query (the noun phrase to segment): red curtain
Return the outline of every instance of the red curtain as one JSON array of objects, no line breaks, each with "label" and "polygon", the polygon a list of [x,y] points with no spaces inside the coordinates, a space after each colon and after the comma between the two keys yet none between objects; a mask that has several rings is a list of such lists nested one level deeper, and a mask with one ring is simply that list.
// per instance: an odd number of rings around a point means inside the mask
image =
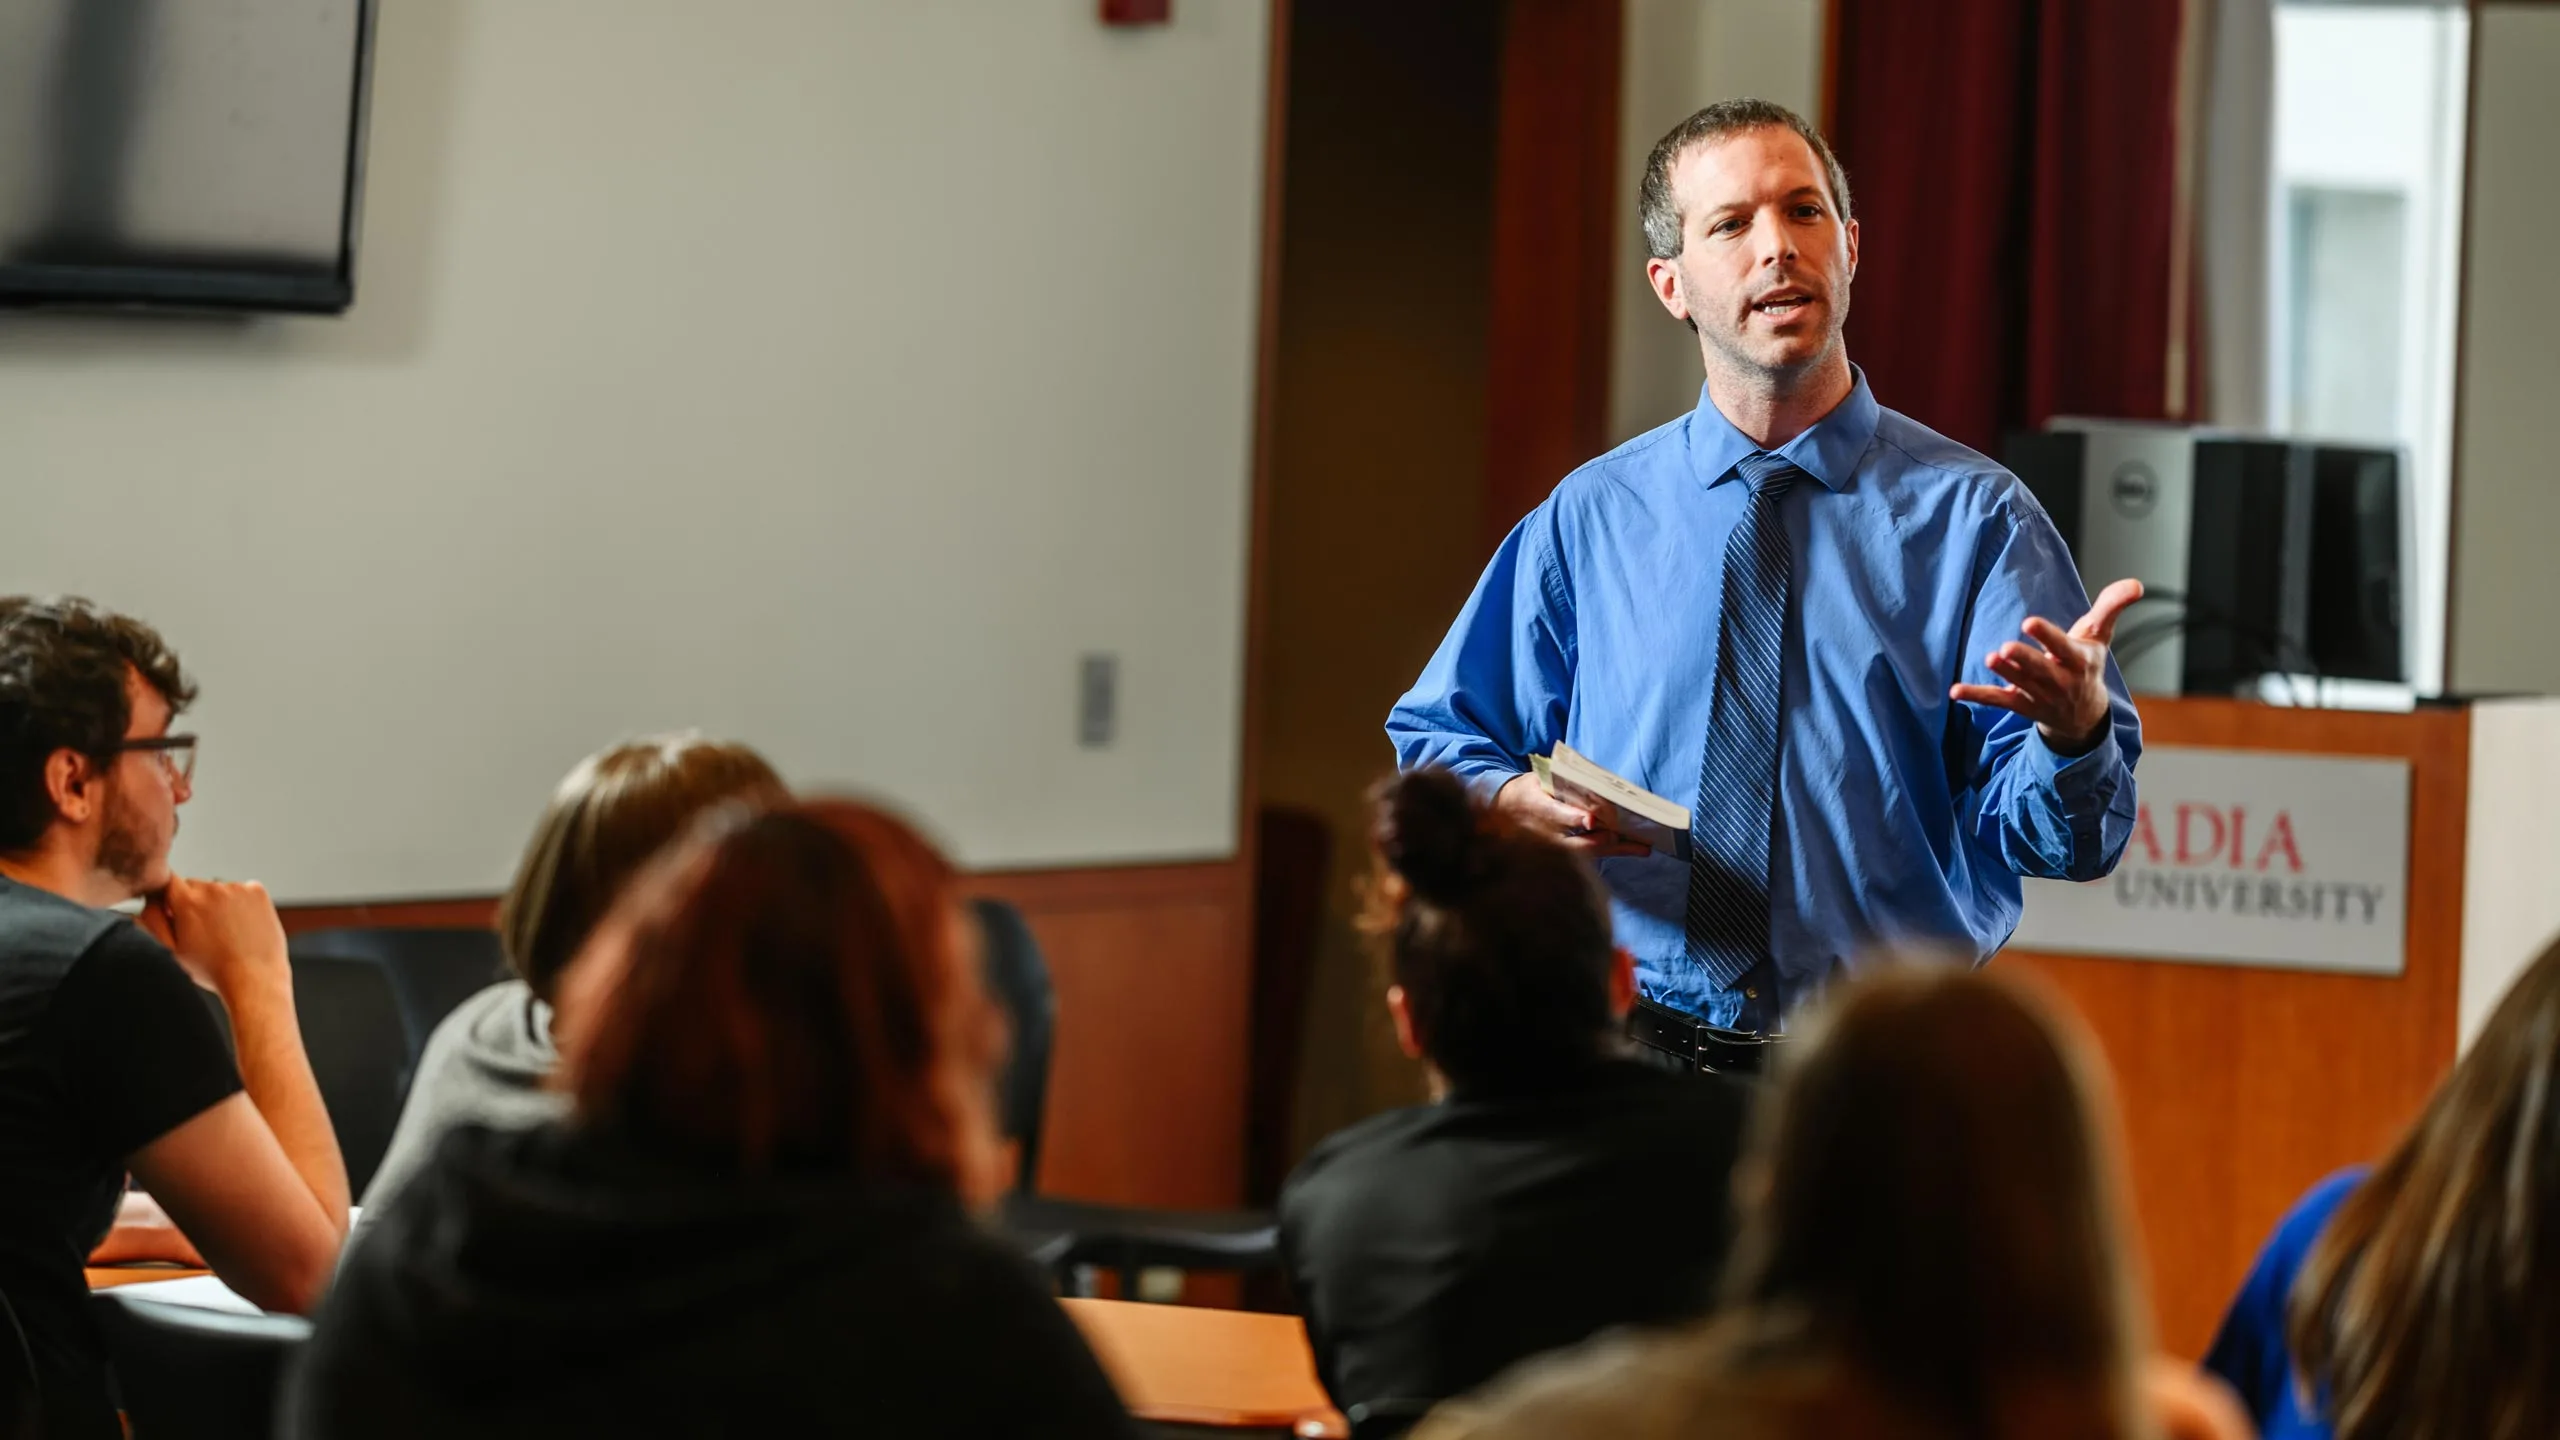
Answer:
[{"label": "red curtain", "polygon": [[2182,0],[1837,0],[1830,137],[1848,172],[1863,247],[1848,329],[1851,356],[1867,370],[1880,401],[1995,457],[2003,434],[2063,413],[2154,420],[2190,413],[2194,367],[2184,365],[2179,405],[2171,406],[2171,349],[2182,347],[2187,299],[2171,262],[2186,237],[2178,174]]}]

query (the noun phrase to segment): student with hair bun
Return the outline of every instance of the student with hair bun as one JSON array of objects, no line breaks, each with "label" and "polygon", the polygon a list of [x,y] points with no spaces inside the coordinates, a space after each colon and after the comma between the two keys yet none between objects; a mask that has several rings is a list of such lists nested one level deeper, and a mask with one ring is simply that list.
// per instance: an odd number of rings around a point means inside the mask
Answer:
[{"label": "student with hair bun", "polygon": [[1515,832],[1473,803],[1455,775],[1431,768],[1390,778],[1374,792],[1377,871],[1365,926],[1382,941],[1392,980],[1385,997],[1404,1051],[1428,1065],[1434,1100],[1371,1118],[1322,1142],[1292,1176],[1280,1200],[1282,1245],[1327,1390],[1363,1430],[1480,1384],[1517,1360],[1622,1323],[1671,1323],[1704,1312],[1727,1246],[1730,1179],[1748,1100],[1741,1083],[1716,1075],[1673,1075],[1624,1054],[1623,1019],[1635,993],[1631,958],[1613,946],[1607,896],[1587,864],[1555,842]]}]

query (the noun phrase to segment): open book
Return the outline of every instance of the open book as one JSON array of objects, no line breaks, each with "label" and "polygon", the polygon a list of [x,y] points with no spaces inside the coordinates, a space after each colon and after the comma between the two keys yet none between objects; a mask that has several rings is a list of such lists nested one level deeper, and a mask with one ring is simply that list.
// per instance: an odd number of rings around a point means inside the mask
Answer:
[{"label": "open book", "polygon": [[1551,797],[1573,805],[1603,800],[1617,810],[1619,832],[1632,841],[1648,845],[1655,853],[1685,860],[1690,856],[1690,810],[1631,782],[1558,742],[1551,756],[1531,756],[1530,763],[1538,781]]}]

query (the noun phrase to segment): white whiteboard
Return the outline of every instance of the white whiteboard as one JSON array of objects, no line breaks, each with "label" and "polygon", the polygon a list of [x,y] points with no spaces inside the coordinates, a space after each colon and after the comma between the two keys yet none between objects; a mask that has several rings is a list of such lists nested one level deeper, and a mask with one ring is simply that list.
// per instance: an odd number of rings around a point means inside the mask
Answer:
[{"label": "white whiteboard", "polygon": [[[579,755],[632,732],[691,725],[762,745],[795,783],[878,791],[928,818],[967,864],[1009,866],[1227,855],[1233,846],[1267,14],[1260,0],[1182,5],[1172,26],[1109,31],[1086,0],[951,6],[896,0],[447,0],[382,6],[356,310],[343,321],[0,317],[0,591],[80,592],[158,623],[203,681],[201,770],[176,859],[196,873],[259,878],[295,901],[489,892],[502,884],[549,789]],[[1077,745],[1077,657],[1119,656],[1121,730],[1108,750]]]}]

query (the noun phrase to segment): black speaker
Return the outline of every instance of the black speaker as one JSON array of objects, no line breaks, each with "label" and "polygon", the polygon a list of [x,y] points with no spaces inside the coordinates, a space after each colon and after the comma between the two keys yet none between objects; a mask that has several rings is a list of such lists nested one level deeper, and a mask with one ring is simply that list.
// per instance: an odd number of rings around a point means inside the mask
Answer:
[{"label": "black speaker", "polygon": [[2025,483],[2031,493],[2039,500],[2077,560],[2084,552],[2083,513],[2087,459],[2087,436],[2077,431],[2060,430],[2035,432],[2013,431],[2004,436],[2002,462]]},{"label": "black speaker", "polygon": [[2307,666],[2310,601],[2313,471],[2308,447],[2261,439],[2198,439],[2195,448],[2195,477],[2189,535],[2182,688],[2186,693],[2231,694],[2261,674],[2299,672]]},{"label": "black speaker", "polygon": [[2313,484],[2309,638],[2311,655],[2323,676],[2397,683],[2408,682],[2403,609],[2402,465],[2397,451],[2333,446],[2311,447]]}]

